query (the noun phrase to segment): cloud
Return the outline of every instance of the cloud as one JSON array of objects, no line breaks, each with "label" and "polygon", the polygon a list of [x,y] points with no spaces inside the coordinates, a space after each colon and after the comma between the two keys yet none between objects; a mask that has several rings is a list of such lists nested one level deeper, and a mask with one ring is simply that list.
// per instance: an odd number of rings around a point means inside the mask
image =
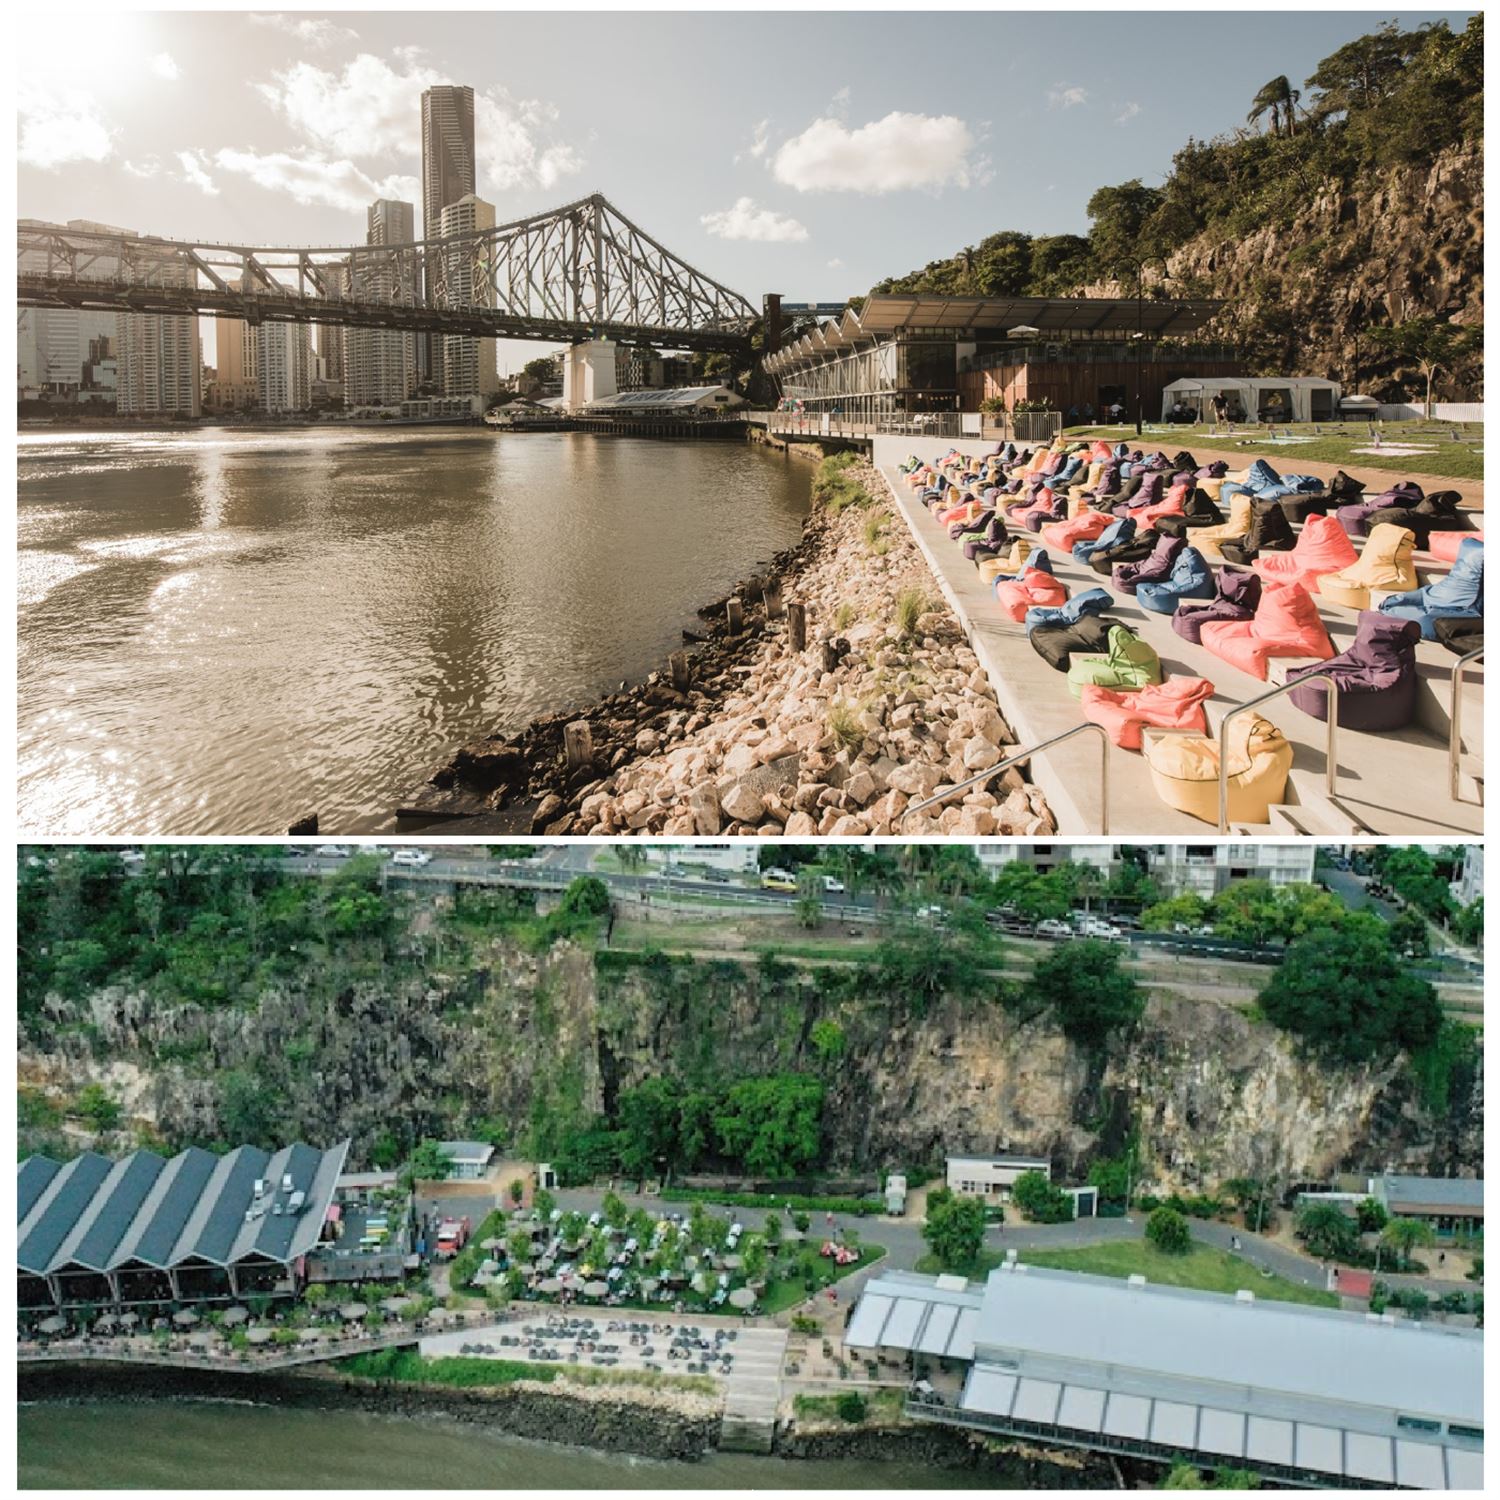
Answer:
[{"label": "cloud", "polygon": [[185,181],[198,188],[207,195],[213,196],[218,195],[219,189],[210,176],[207,169],[209,162],[206,153],[198,150],[183,150],[175,153]]},{"label": "cloud", "polygon": [[850,131],[841,121],[821,117],[776,150],[772,169],[776,180],[799,191],[847,191],[875,194],[914,188],[938,189],[951,184],[963,189],[984,178],[984,163],[970,160],[976,141],[968,126],[957,117],[894,113]]},{"label": "cloud", "polygon": [[77,161],[103,162],[113,154],[112,131],[100,116],[95,100],[84,91],[66,88],[49,88],[41,83],[22,81],[18,89],[18,158],[22,164],[49,170]]},{"label": "cloud", "polygon": [[837,256],[828,260],[826,264],[829,269],[839,269],[843,268],[844,264],[843,260]]},{"label": "cloud", "polygon": [[140,178],[152,178],[160,175],[162,168],[160,158],[153,153],[138,161],[125,160],[122,164],[124,170],[131,175]]},{"label": "cloud", "polygon": [[1089,97],[1088,90],[1081,86],[1058,83],[1047,91],[1048,107],[1068,109],[1086,103]]},{"label": "cloud", "polygon": [[1122,125],[1133,119],[1141,113],[1141,105],[1134,101],[1129,101],[1115,118],[1115,123]]},{"label": "cloud", "polygon": [[297,17],[280,13],[251,13],[248,18],[252,23],[280,31],[314,47],[325,47],[342,40],[357,41],[358,33],[322,18]]},{"label": "cloud", "polygon": [[[758,160],[764,158],[769,148],[769,120],[761,120],[754,128],[752,142],[748,149],[748,155],[753,159]],[[737,155],[734,160],[738,161],[741,158]]]},{"label": "cloud", "polygon": [[[419,49],[405,48],[396,50],[396,65],[364,52],[339,69],[326,69],[302,60],[255,87],[273,110],[321,153],[358,160],[420,157],[420,93],[450,79],[421,61]],[[532,186],[547,188],[582,169],[583,160],[574,146],[551,138],[557,118],[556,107],[538,100],[516,100],[502,90],[475,93],[475,132],[479,190],[497,192]]]},{"label": "cloud", "polygon": [[326,206],[356,214],[378,197],[413,201],[419,196],[420,184],[414,177],[395,175],[376,180],[348,159],[331,159],[317,154],[261,153],[225,148],[217,152],[212,160],[220,170],[237,174],[270,191],[286,195],[299,204]]},{"label": "cloud", "polygon": [[149,65],[152,72],[155,76],[168,81],[177,81],[181,76],[180,67],[169,52],[161,52],[152,58]]},{"label": "cloud", "polygon": [[729,209],[701,216],[700,221],[712,235],[725,239],[754,241],[766,243],[784,243],[806,241],[809,232],[801,223],[789,217],[777,214],[773,209],[759,207],[752,197],[742,196]]}]

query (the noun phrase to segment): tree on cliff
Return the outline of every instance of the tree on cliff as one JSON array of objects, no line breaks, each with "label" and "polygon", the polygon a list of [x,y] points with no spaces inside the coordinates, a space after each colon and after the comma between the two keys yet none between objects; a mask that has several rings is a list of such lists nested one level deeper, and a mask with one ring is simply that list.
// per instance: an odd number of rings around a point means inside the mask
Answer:
[{"label": "tree on cliff", "polygon": [[1424,415],[1430,422],[1433,414],[1433,388],[1436,375],[1441,372],[1450,374],[1476,357],[1483,347],[1483,330],[1480,326],[1465,327],[1427,316],[1407,320],[1395,325],[1373,328],[1368,331],[1369,341],[1378,348],[1414,364],[1425,383]]},{"label": "tree on cliff", "polygon": [[984,1205],[978,1198],[955,1195],[947,1187],[937,1187],[928,1194],[925,1219],[922,1231],[923,1237],[944,1269],[961,1271],[972,1268],[982,1248],[985,1229]]},{"label": "tree on cliff", "polygon": [[1341,1063],[1357,1064],[1384,1060],[1399,1050],[1416,1051],[1432,1044],[1442,1025],[1442,1010],[1433,986],[1404,967],[1392,946],[1388,923],[1371,912],[1351,913],[1338,928],[1318,928],[1295,940],[1257,1000],[1261,1011],[1271,1023],[1300,1037],[1310,1048]]},{"label": "tree on cliff", "polygon": [[664,1076],[645,1080],[634,1088],[620,1092],[617,1105],[619,1157],[622,1170],[639,1183],[649,1176],[672,1165],[679,1143],[678,1125],[682,1104],[680,1090],[674,1082]]},{"label": "tree on cliff", "polygon": [[1255,96],[1246,120],[1255,125],[1263,116],[1268,116],[1272,133],[1295,134],[1296,105],[1301,96],[1299,91],[1293,88],[1284,74],[1264,85]]},{"label": "tree on cliff", "polygon": [[820,1156],[824,1086],[819,1080],[797,1073],[741,1080],[730,1087],[715,1114],[714,1125],[720,1150],[752,1175],[774,1178],[795,1176],[812,1166]]},{"label": "tree on cliff", "polygon": [[1036,965],[1030,991],[1049,1007],[1062,1031],[1076,1044],[1093,1050],[1102,1047],[1110,1035],[1136,1024],[1144,1009],[1145,995],[1133,978],[1122,970],[1120,949],[1110,943],[1089,939],[1061,944]]}]

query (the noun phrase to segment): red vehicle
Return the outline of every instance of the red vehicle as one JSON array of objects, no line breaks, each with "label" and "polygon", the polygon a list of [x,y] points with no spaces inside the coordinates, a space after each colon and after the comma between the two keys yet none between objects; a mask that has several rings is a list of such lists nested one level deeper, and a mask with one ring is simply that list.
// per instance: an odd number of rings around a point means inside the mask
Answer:
[{"label": "red vehicle", "polygon": [[820,1253],[823,1257],[832,1258],[838,1266],[853,1264],[859,1260],[859,1252],[851,1247],[837,1244],[831,1241],[826,1241],[821,1246]]},{"label": "red vehicle", "polygon": [[470,1231],[470,1222],[468,1217],[457,1219],[444,1219],[438,1226],[435,1243],[435,1256],[440,1259],[449,1259],[456,1255],[466,1244]]}]

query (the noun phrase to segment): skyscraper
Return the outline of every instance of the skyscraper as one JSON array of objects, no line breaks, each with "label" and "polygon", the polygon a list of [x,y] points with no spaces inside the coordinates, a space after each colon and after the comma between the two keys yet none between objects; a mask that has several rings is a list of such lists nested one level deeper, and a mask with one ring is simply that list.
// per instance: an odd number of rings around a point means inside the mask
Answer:
[{"label": "skyscraper", "polygon": [[[415,379],[416,335],[396,330],[347,328],[344,332],[343,377],[346,407],[398,403],[409,396]],[[351,275],[350,295],[362,301],[411,301],[414,261],[403,257],[398,260],[356,259]],[[414,205],[394,200],[376,200],[367,211],[367,245],[376,246],[410,244],[415,240]]]},{"label": "skyscraper", "polygon": [[259,405],[268,413],[305,410],[311,405],[312,355],[311,327],[307,323],[269,322],[261,323],[255,330],[257,377],[259,388]]},{"label": "skyscraper", "polygon": [[[225,410],[239,411],[257,406],[259,402],[256,329],[241,319],[219,318],[215,320],[215,385],[219,406]],[[246,289],[251,283],[247,275],[241,282],[241,290]]]},{"label": "skyscraper", "polygon": [[[442,391],[446,396],[488,396],[498,389],[495,339],[445,334],[441,339]],[[467,307],[492,305],[494,293],[483,276],[486,248],[472,241],[462,241],[443,252],[439,302],[445,307]],[[495,227],[495,206],[470,193],[444,209],[439,220],[441,236],[447,237]]]},{"label": "skyscraper", "polygon": [[[117,320],[117,411],[122,415],[176,414],[197,417],[201,414],[202,352],[196,315],[120,313]],[[161,286],[192,286],[192,267],[166,252],[158,257],[138,256],[136,273]]]},{"label": "skyscraper", "polygon": [[[441,234],[440,223],[443,209],[476,191],[474,111],[474,96],[472,86],[437,85],[422,93],[423,239],[432,239]],[[418,338],[420,371],[442,388],[442,339],[430,334]],[[424,291],[431,301],[437,277],[434,268],[425,269]]]}]

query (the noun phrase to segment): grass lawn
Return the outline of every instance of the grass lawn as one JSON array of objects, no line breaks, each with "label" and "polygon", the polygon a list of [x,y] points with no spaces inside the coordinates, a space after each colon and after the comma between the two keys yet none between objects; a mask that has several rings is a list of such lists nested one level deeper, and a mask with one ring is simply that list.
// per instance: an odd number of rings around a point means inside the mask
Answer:
[{"label": "grass lawn", "polygon": [[1340,1299],[1333,1293],[1300,1285],[1275,1275],[1265,1276],[1228,1251],[1197,1244],[1184,1255],[1164,1254],[1140,1239],[1073,1249],[1021,1251],[1021,1260],[1034,1266],[1123,1278],[1133,1274],[1143,1275],[1151,1282],[1223,1293],[1250,1290],[1259,1298],[1338,1308]]},{"label": "grass lawn", "polygon": [[427,1358],[409,1349],[391,1349],[351,1356],[337,1362],[340,1370],[350,1375],[369,1380],[393,1380],[411,1384],[444,1386],[454,1388],[493,1388],[525,1380],[595,1385],[616,1384],[658,1389],[689,1390],[713,1395],[717,1386],[709,1376],[670,1375],[651,1371],[623,1371],[466,1356]]},{"label": "grass lawn", "polygon": [[[757,1315],[772,1315],[799,1304],[817,1293],[808,1293],[803,1280],[798,1276],[769,1284]],[[879,1261],[887,1254],[885,1246],[861,1243],[859,1262],[835,1269],[833,1280],[838,1281]]]},{"label": "grass lawn", "polygon": [[[901,1388],[881,1387],[871,1390],[862,1390],[857,1393],[864,1402],[866,1409],[864,1424],[892,1422],[902,1420],[905,1393]],[[826,1421],[845,1420],[839,1415],[838,1406],[843,1396],[839,1394],[799,1394],[794,1397],[794,1414],[804,1420]]]},{"label": "grass lawn", "polygon": [[[1345,466],[1362,466],[1402,473],[1425,473],[1459,479],[1482,480],[1483,474],[1482,423],[1385,422],[1381,435],[1382,444],[1429,448],[1434,451],[1403,455],[1352,451],[1375,446],[1363,424],[1348,424],[1341,432],[1321,423],[1316,434],[1310,424],[1277,425],[1276,431],[1311,440],[1287,444],[1269,441],[1263,431],[1239,429],[1233,435],[1210,436],[1207,428],[1148,423],[1140,441],[1144,446],[1194,450],[1194,444],[1223,451],[1244,451],[1247,465],[1256,457],[1264,457],[1280,472],[1296,472],[1296,458]],[[1067,437],[1101,437],[1135,443],[1134,426],[1069,428]],[[1454,442],[1450,434],[1457,429],[1461,441]]]},{"label": "grass lawn", "polygon": [[981,1279],[1004,1262],[1005,1254],[1003,1250],[981,1249],[976,1258],[972,1261],[955,1264],[944,1263],[935,1253],[928,1252],[917,1261],[914,1269],[919,1273],[932,1275],[949,1274],[964,1276],[972,1280]]}]

